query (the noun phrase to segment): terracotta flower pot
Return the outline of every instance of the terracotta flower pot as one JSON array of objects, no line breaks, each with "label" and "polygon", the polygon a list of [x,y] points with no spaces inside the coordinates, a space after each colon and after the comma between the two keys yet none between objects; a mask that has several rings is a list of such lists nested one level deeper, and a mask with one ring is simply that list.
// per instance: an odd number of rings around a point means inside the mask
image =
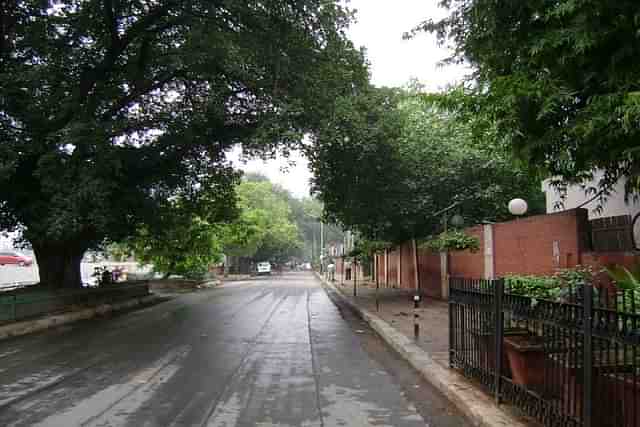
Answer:
[{"label": "terracotta flower pot", "polygon": [[505,336],[504,343],[505,350],[511,371],[512,378],[514,383],[533,390],[539,390],[543,387],[544,381],[544,367],[545,359],[543,345],[538,337],[531,335],[516,335],[512,336]]},{"label": "terracotta flower pot", "polygon": [[[612,374],[604,376],[604,389],[608,396],[615,396],[616,400],[615,405],[611,405],[608,411],[600,410],[607,418],[616,420],[618,425],[626,427],[640,427],[640,384],[633,374],[618,373],[620,374]],[[618,412],[615,414],[611,413],[614,409]]]},{"label": "terracotta flower pot", "polygon": [[[492,372],[495,371],[495,361],[496,357],[495,352],[495,336],[493,332],[482,332],[474,331],[474,335],[475,344],[479,353],[480,366]],[[508,337],[529,336],[530,332],[526,329],[520,328],[506,328],[504,331],[504,338]],[[502,375],[511,376],[509,363],[506,352],[506,349],[503,341]]]}]

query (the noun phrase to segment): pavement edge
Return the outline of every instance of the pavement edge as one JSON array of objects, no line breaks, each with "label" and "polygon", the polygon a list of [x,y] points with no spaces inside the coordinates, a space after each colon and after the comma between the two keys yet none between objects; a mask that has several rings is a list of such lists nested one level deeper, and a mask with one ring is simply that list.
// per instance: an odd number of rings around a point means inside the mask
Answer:
[{"label": "pavement edge", "polygon": [[26,321],[22,321],[0,326],[0,341],[11,338],[38,332],[82,320],[86,320],[94,318],[98,316],[129,309],[139,306],[144,306],[151,305],[166,300],[168,297],[155,294],[151,294],[141,298],[137,298],[113,304],[104,304],[94,307],[50,316]]},{"label": "pavement edge", "polygon": [[515,416],[500,409],[485,393],[478,389],[464,377],[436,362],[430,354],[413,343],[410,338],[397,331],[385,321],[367,310],[357,306],[338,289],[332,284],[316,273],[325,290],[329,291],[362,317],[389,345],[403,357],[429,382],[439,390],[465,415],[474,426],[483,427],[508,426],[515,427],[527,427],[528,425]]}]

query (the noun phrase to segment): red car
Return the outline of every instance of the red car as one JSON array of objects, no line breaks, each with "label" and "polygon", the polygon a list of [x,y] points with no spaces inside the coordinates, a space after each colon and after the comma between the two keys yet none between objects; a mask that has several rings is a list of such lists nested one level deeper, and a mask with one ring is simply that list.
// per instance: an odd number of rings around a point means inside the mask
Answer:
[{"label": "red car", "polygon": [[30,258],[15,252],[11,252],[7,251],[8,252],[0,252],[0,266],[9,265],[30,266],[33,264],[33,260]]}]

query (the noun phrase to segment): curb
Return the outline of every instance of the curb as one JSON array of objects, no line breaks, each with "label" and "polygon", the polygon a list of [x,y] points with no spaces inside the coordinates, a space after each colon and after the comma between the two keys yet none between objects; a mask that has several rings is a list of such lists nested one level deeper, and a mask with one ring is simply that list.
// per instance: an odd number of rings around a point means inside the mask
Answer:
[{"label": "curb", "polygon": [[128,309],[141,305],[150,305],[167,299],[157,294],[152,294],[141,298],[136,298],[114,304],[103,304],[95,307],[59,314],[37,319],[17,322],[8,325],[0,326],[0,340],[21,336],[42,331],[59,326],[83,320],[91,319],[98,316]]},{"label": "curb", "polygon": [[465,415],[474,426],[481,427],[507,426],[514,427],[527,427],[528,425],[514,415],[508,413],[499,408],[484,392],[477,388],[464,377],[434,361],[430,354],[413,343],[411,339],[396,330],[386,322],[374,314],[356,305],[332,284],[316,273],[326,291],[334,295],[356,312],[396,351],[404,358],[429,382],[441,392]]}]

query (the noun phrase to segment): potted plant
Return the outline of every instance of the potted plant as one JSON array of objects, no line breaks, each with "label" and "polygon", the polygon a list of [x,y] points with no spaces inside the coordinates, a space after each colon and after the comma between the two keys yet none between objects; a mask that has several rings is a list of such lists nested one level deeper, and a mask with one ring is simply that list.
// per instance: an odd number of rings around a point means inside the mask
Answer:
[{"label": "potted plant", "polygon": [[[473,340],[474,350],[478,352],[480,366],[491,372],[495,371],[496,352],[495,337],[495,325],[493,321],[487,320],[481,322],[476,326],[472,326],[469,330]],[[525,328],[515,326],[506,328],[502,331],[504,332],[502,359],[502,374],[506,376],[511,376],[510,365],[506,352],[506,348],[504,344],[507,337],[527,336],[531,333]]]},{"label": "potted plant", "polygon": [[[639,372],[635,366],[630,370],[625,366],[617,372],[611,372],[603,376],[603,388],[611,395],[618,396],[618,404],[622,412],[624,421],[619,424],[625,427],[636,427],[634,421],[637,417],[637,412],[640,407],[640,383],[638,379]],[[637,264],[630,269],[621,265],[614,265],[605,269],[618,291],[614,300],[616,311],[634,314],[640,314],[640,264]],[[640,335],[640,330],[634,328],[635,324],[632,320],[628,320],[627,326],[629,335]],[[635,351],[631,350],[633,354],[628,354],[624,357],[623,363],[629,360],[634,364]],[[630,348],[626,348],[625,352],[629,352]]]},{"label": "potted plant", "polygon": [[[509,296],[522,299],[514,307],[514,317],[517,321],[519,315],[529,315],[534,314],[539,306],[540,301],[549,301],[558,302],[565,298],[567,289],[577,289],[586,281],[591,280],[592,272],[590,268],[578,267],[574,269],[563,269],[553,276],[522,276],[512,275],[505,277],[506,292]],[[512,377],[514,383],[529,389],[540,391],[544,385],[544,372],[547,359],[544,343],[547,338],[533,332],[509,336],[505,334],[504,343],[505,353],[508,360]],[[526,313],[518,312],[523,309]],[[562,343],[554,343],[555,346]]]}]

